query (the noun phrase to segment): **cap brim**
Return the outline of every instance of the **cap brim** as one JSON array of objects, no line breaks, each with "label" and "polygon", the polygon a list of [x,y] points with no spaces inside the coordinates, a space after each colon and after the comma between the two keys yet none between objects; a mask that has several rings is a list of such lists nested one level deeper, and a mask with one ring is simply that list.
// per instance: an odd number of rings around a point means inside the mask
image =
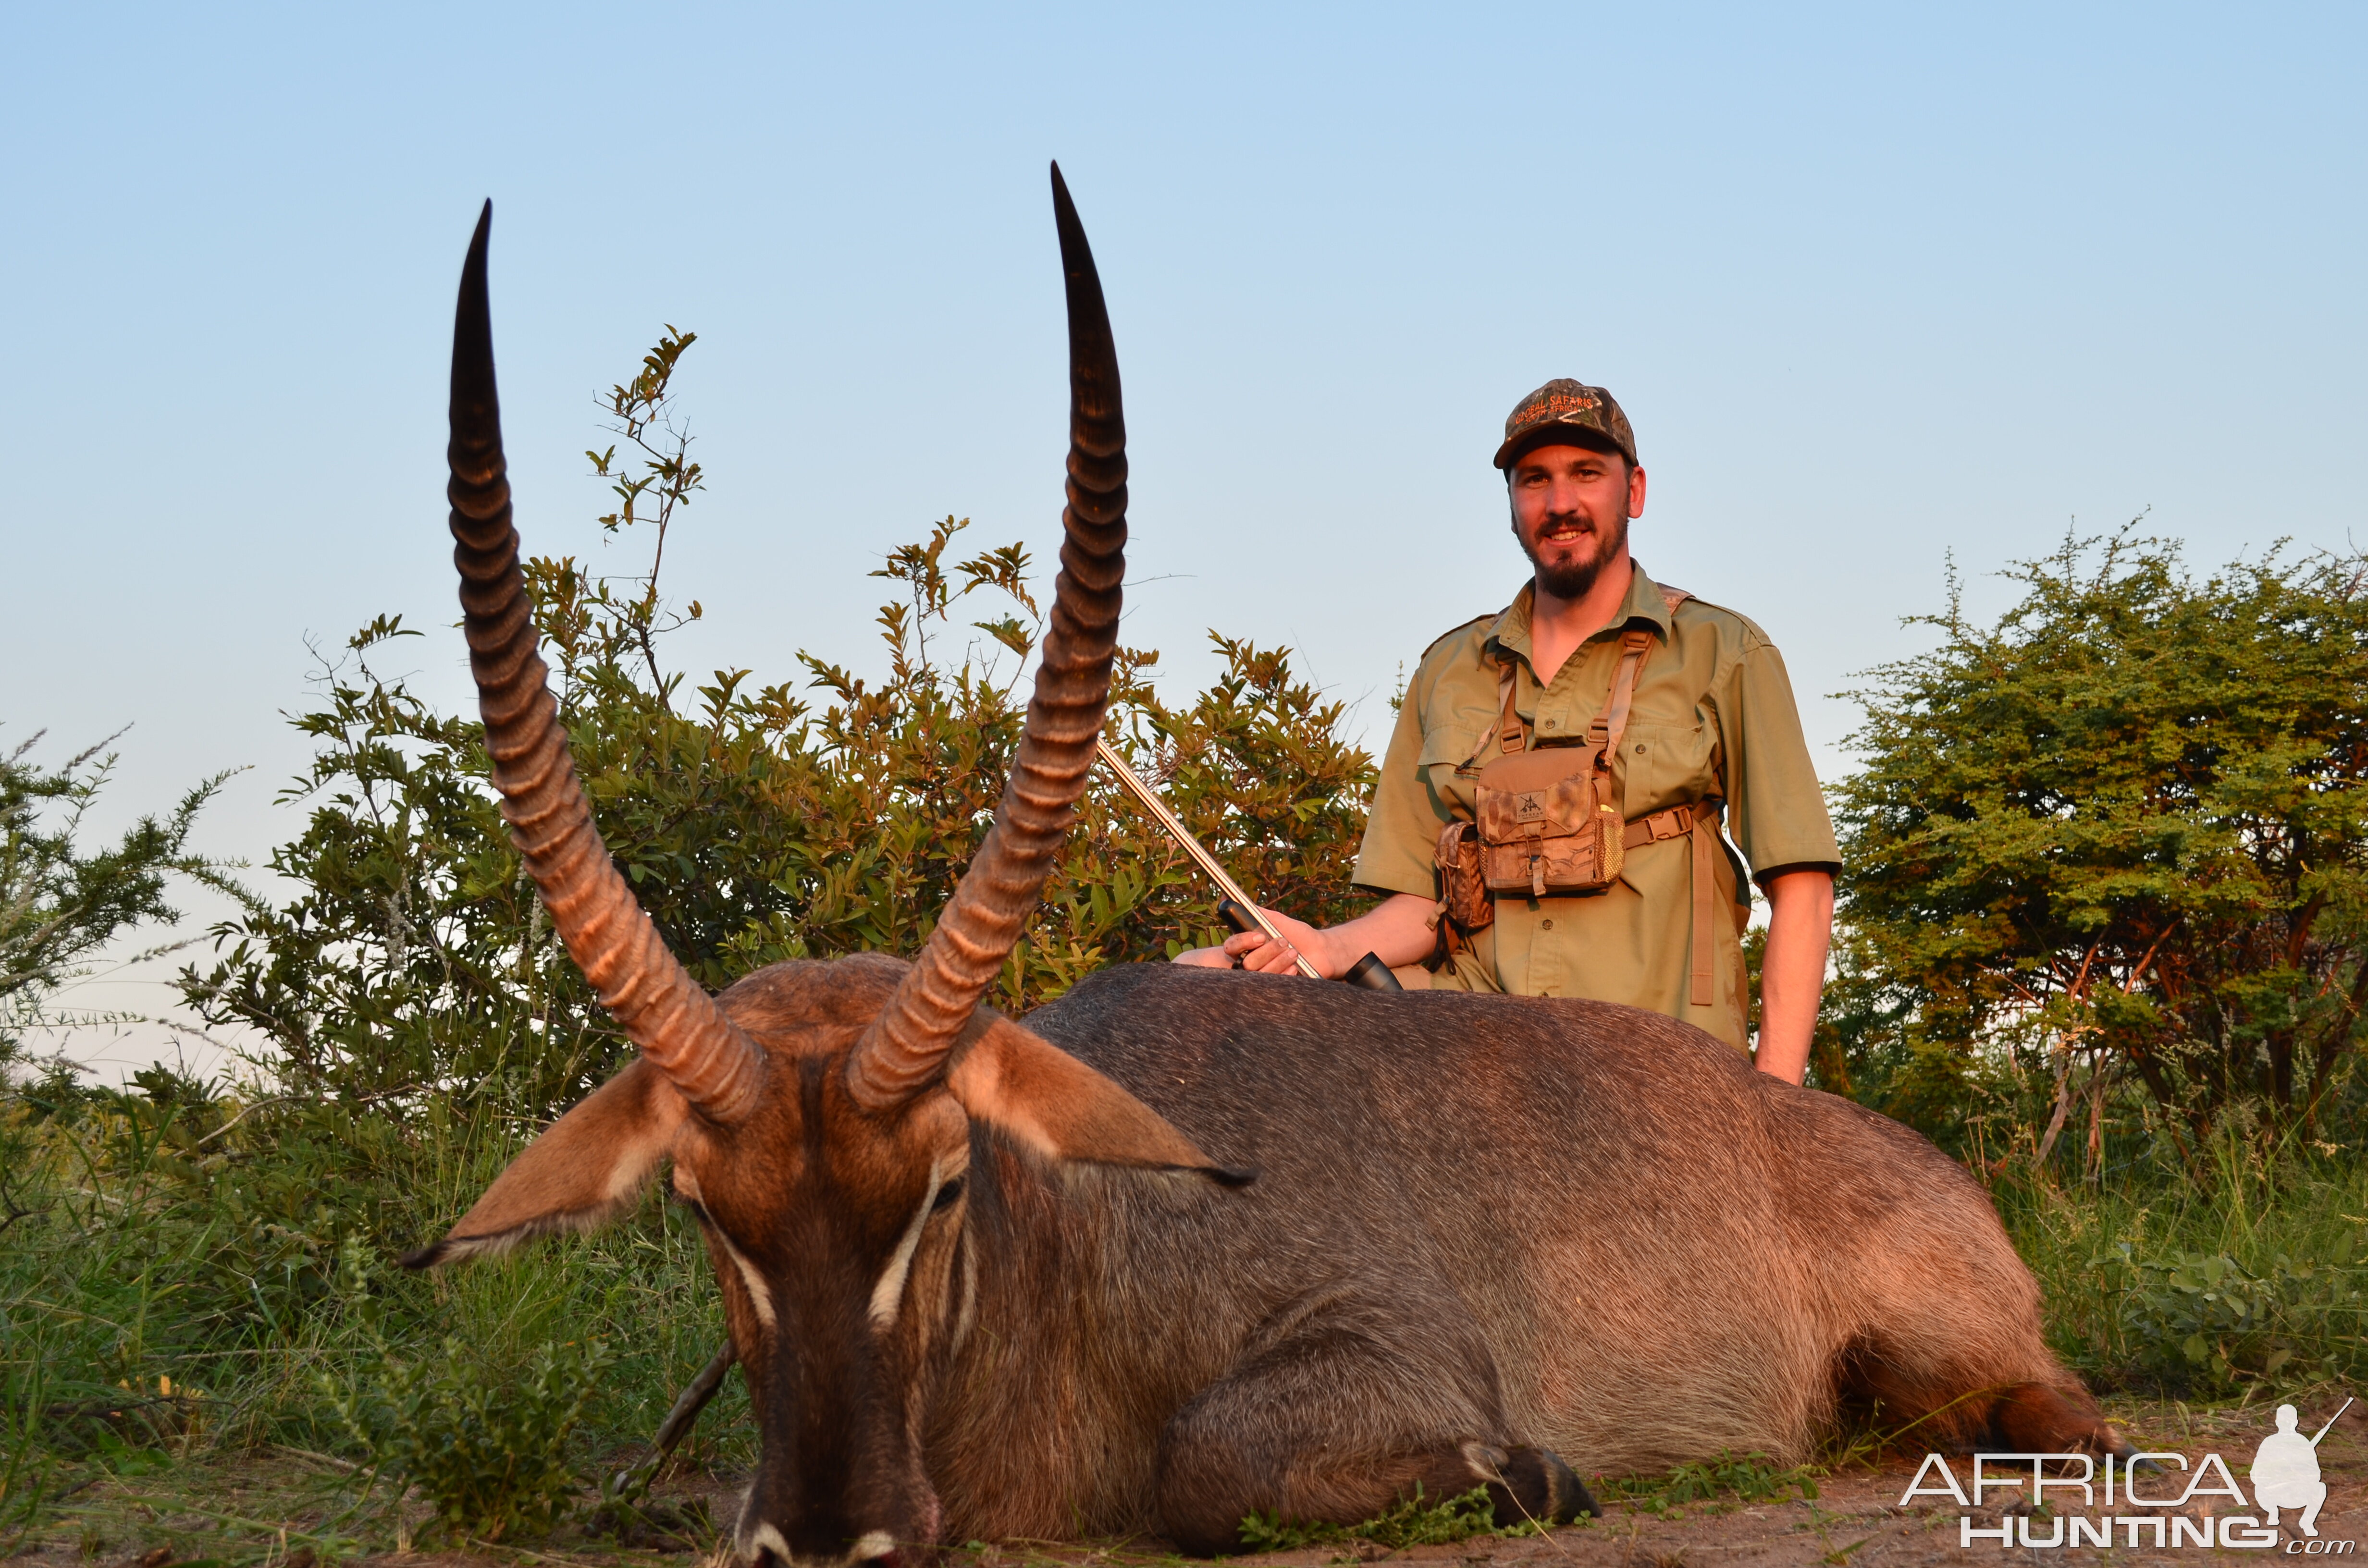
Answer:
[{"label": "cap brim", "polygon": [[[1559,420],[1535,426],[1506,439],[1497,451],[1493,465],[1501,471],[1506,469],[1528,451],[1541,446],[1557,444],[1577,444],[1594,449],[1605,449],[1597,443],[1609,443],[1609,449],[1620,454],[1633,466],[1641,466],[1634,451],[1619,444],[1616,439],[1594,426]],[[1572,442],[1566,438],[1574,434],[1590,437],[1585,442]]]}]

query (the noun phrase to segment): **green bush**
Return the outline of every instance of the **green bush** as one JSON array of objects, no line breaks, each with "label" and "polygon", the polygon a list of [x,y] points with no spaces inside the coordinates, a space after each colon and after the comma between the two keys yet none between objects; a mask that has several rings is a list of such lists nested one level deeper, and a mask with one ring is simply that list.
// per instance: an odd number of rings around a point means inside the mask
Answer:
[{"label": "green bush", "polygon": [[[2357,1322],[2362,1313],[2361,1270],[2324,1262],[2298,1261],[2280,1253],[2258,1273],[2226,1253],[2180,1252],[2159,1260],[2142,1259],[2123,1243],[2123,1260],[2141,1281],[2129,1292],[2127,1317],[2133,1339],[2148,1349],[2153,1370],[2172,1375],[2191,1369],[2202,1379],[2232,1386],[2248,1375],[2273,1381],[2284,1374],[2313,1381],[2340,1376],[2345,1359],[2329,1341],[2341,1337],[2338,1315]],[[2168,1364],[2174,1352],[2183,1368]]]},{"label": "green bush", "polygon": [[453,1335],[433,1350],[405,1359],[382,1351],[376,1373],[360,1385],[324,1389],[350,1434],[372,1457],[372,1483],[381,1476],[420,1488],[443,1528],[461,1538],[496,1540],[514,1529],[546,1530],[568,1507],[578,1479],[567,1449],[610,1358],[602,1344],[568,1341],[537,1347],[520,1367],[492,1367]]},{"label": "green bush", "polygon": [[1855,745],[1865,765],[1834,787],[1842,852],[1840,973],[1827,1023],[1859,1091],[1964,1153],[2044,1165],[2059,1150],[2093,1175],[2112,1152],[2166,1138],[2192,1160],[2223,1126],[2243,1123],[2264,1139],[2358,1137],[2368,963],[2368,573],[2357,553],[2287,560],[2278,548],[2196,579],[2173,545],[2124,532],[2009,568],[2021,597],[1992,626],[1964,615],[1953,585],[1944,615],[1913,618],[1941,634],[1934,651],[1871,671]]}]

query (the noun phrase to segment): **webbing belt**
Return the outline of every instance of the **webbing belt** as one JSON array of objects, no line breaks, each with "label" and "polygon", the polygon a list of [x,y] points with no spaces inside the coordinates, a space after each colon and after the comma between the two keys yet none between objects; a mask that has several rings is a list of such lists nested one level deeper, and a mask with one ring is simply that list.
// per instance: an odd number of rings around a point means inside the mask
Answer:
[{"label": "webbing belt", "polygon": [[1628,822],[1623,834],[1623,847],[1632,850],[1652,843],[1684,836],[1691,837],[1692,925],[1689,1000],[1695,1006],[1713,1006],[1714,942],[1712,925],[1716,913],[1713,855],[1722,805],[1705,801],[1702,808],[1681,805]]}]

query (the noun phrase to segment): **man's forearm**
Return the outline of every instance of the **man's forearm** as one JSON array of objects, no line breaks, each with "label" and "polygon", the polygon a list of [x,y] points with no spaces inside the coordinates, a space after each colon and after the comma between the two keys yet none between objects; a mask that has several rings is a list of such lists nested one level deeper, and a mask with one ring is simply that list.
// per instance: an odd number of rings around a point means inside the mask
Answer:
[{"label": "man's forearm", "polygon": [[1830,937],[1833,905],[1832,877],[1824,870],[1801,870],[1770,877],[1765,888],[1770,903],[1770,919],[1761,973],[1761,1017],[1756,1062],[1760,1070],[1797,1084],[1804,1079],[1817,1017]]},{"label": "man's forearm", "polygon": [[1393,895],[1364,915],[1322,932],[1333,963],[1322,965],[1330,975],[1342,973],[1369,952],[1378,955],[1383,963],[1394,968],[1417,962],[1432,950],[1436,937],[1429,923],[1436,901],[1413,894],[1401,893]]}]

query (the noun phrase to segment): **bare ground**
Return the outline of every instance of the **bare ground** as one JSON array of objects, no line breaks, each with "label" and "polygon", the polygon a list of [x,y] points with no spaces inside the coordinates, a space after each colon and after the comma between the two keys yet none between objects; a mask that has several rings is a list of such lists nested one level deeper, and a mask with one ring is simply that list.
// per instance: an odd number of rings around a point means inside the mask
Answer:
[{"label": "bare ground", "polygon": [[[145,1474],[107,1474],[78,1483],[50,1525],[3,1562],[10,1568],[157,1568],[213,1563],[307,1568],[324,1561],[359,1561],[381,1568],[490,1568],[494,1563],[575,1568],[676,1568],[714,1558],[718,1542],[712,1520],[731,1516],[736,1488],[725,1479],[690,1476],[661,1487],[645,1518],[606,1535],[573,1524],[545,1539],[430,1552],[382,1550],[396,1525],[384,1501],[356,1503],[347,1468],[334,1460],[281,1449],[255,1454],[194,1457]],[[1997,1506],[1964,1510],[1945,1497],[1900,1502],[1921,1456],[1887,1456],[1820,1476],[1815,1500],[1606,1503],[1605,1517],[1543,1537],[1490,1538],[1389,1551],[1359,1540],[1230,1560],[1264,1568],[1319,1568],[1383,1561],[1466,1568],[1521,1564],[1545,1568],[1738,1568],[1801,1564],[1859,1568],[1975,1562],[2172,1563],[2240,1552],[2126,1544],[2119,1532],[2111,1551],[2005,1547],[1989,1539],[1961,1545],[1961,1516],[1991,1529],[2003,1518]],[[2272,1428],[2272,1406],[2261,1401],[2197,1411],[2178,1403],[2113,1401],[2110,1410],[2141,1449],[2181,1452],[2194,1464],[2214,1450],[2244,1484],[2257,1442]],[[2320,1444],[2321,1471],[2329,1490],[2315,1542],[2302,1537],[2290,1512],[2271,1557],[2368,1556],[2368,1408],[2355,1403]],[[946,1568],[1162,1568],[1178,1562],[1159,1541],[1093,1543],[1007,1542],[949,1551]],[[2305,1432],[2328,1419],[2349,1390],[2301,1401]],[[2227,1498],[2198,1499],[2190,1515],[2234,1507]],[[2027,1527],[2042,1541],[2055,1528],[2044,1516]],[[2150,1484],[2175,1494],[2181,1483],[2173,1473]]]}]

